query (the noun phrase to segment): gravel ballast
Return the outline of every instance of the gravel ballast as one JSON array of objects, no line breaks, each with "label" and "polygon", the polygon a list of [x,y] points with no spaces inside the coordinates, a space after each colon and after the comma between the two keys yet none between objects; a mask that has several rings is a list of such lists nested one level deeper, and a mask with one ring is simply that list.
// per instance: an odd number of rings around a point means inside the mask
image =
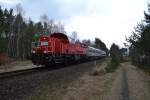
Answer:
[{"label": "gravel ballast", "polygon": [[49,70],[42,72],[43,71],[36,73],[31,73],[23,75],[21,75],[4,79],[0,79],[0,100],[24,100],[29,97],[36,92],[36,94],[40,93],[42,89],[47,88],[44,86],[49,86],[53,90],[54,87],[57,88],[64,86],[66,86],[61,83],[70,84],[79,77],[85,72],[89,71],[93,69],[94,63],[92,62],[87,62],[89,63],[80,64],[63,68],[55,70]]}]

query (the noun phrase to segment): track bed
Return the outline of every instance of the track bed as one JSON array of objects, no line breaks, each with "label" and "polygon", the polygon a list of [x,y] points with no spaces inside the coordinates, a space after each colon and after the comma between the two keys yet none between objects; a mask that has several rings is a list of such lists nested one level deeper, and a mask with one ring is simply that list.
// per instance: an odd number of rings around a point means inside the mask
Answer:
[{"label": "track bed", "polygon": [[27,74],[23,74],[15,75],[12,77],[0,78],[0,100],[17,100],[26,99],[26,97],[30,97],[32,94],[32,93],[36,92],[37,94],[40,93],[41,88],[45,88],[47,85],[52,88],[59,87],[63,86],[64,81],[66,83],[64,84],[69,84],[73,81],[77,79],[84,73],[93,69],[94,63],[92,62],[85,62],[87,63],[79,64],[62,68],[55,70],[47,69],[47,68],[43,70],[38,71],[28,72]]}]

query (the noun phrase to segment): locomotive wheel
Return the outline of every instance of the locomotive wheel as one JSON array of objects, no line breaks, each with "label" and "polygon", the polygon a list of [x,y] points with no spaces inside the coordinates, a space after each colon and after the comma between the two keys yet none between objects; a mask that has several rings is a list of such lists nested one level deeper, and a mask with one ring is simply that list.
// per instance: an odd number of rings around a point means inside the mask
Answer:
[{"label": "locomotive wheel", "polygon": [[45,66],[48,67],[54,68],[55,67],[55,63],[56,62],[53,61],[45,63]]},{"label": "locomotive wheel", "polygon": [[65,59],[64,61],[64,65],[67,66],[68,64],[68,59]]},{"label": "locomotive wheel", "polygon": [[39,57],[35,55],[32,55],[32,61],[34,65],[38,65],[39,63]]}]

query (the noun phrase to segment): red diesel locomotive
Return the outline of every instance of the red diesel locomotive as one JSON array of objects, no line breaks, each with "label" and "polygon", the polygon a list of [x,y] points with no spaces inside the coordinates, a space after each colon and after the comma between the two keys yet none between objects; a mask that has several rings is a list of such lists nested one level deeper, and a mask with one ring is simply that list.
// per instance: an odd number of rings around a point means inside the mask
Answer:
[{"label": "red diesel locomotive", "polygon": [[104,51],[91,47],[89,47],[83,44],[78,42],[74,43],[70,43],[68,38],[65,34],[61,33],[53,33],[52,35],[48,36],[44,36],[40,37],[38,41],[36,42],[32,42],[32,52],[31,50],[32,56],[32,62],[37,65],[49,65],[57,63],[66,63],[75,61],[79,61],[87,59],[96,58],[106,56],[106,53]]}]

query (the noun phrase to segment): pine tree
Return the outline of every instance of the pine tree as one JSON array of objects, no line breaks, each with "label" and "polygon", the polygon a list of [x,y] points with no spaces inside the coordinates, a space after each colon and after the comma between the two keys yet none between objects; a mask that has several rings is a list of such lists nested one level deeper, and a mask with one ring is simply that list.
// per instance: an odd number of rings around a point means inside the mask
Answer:
[{"label": "pine tree", "polygon": [[104,42],[102,42],[99,38],[95,38],[95,47],[100,49],[103,50],[108,54],[108,50]]},{"label": "pine tree", "polygon": [[111,62],[114,66],[118,66],[120,62],[120,52],[119,48],[116,44],[112,44],[110,50],[110,55],[112,59]]},{"label": "pine tree", "polygon": [[137,27],[134,28],[134,31],[133,31],[131,36],[129,37],[128,42],[132,43],[131,44],[131,48],[130,46],[131,51],[130,54],[132,58],[135,63],[140,63],[144,61],[144,64],[150,64],[150,44],[149,46],[150,42],[150,4],[148,4],[148,10],[147,14],[146,12],[144,12],[145,20],[139,24],[138,23]]}]

